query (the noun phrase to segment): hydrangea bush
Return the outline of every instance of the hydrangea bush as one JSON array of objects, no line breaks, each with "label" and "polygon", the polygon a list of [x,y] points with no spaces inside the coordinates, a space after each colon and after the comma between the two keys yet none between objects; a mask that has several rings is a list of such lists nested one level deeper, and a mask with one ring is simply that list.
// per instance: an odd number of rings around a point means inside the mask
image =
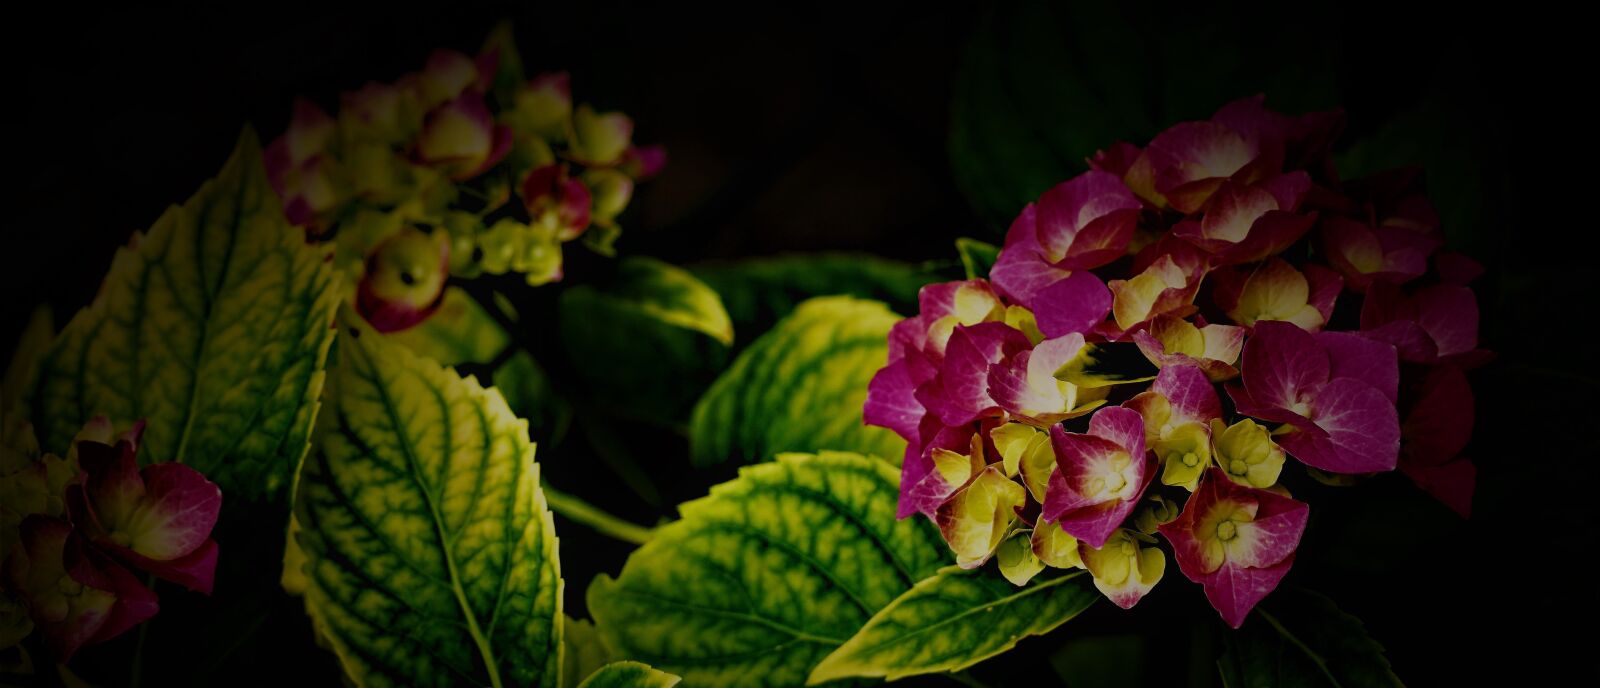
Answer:
[{"label": "hydrangea bush", "polygon": [[[336,110],[297,100],[287,130],[263,146],[248,128],[219,174],[118,252],[98,296],[58,331],[45,309],[26,328],[0,392],[0,675],[36,683],[223,683],[253,671],[349,685],[796,686],[937,675],[978,686],[986,661],[1063,625],[1102,600],[1133,609],[1177,566],[1218,611],[1222,674],[1229,685],[1399,685],[1379,645],[1329,599],[1284,583],[1302,546],[1317,548],[1312,480],[1355,491],[1372,475],[1397,470],[1465,518],[1473,494],[1471,370],[1491,359],[1477,342],[1476,262],[1448,251],[1416,170],[1341,180],[1328,157],[1343,120],[1338,111],[1285,117],[1250,97],[1135,146],[1119,142],[1020,210],[1000,246],[963,238],[955,260],[916,265],[853,254],[796,255],[682,266],[612,253],[635,183],[662,171],[663,149],[634,145],[629,118],[574,103],[566,73],[525,74],[508,27],[499,28],[476,54],[438,50],[419,72],[343,94]],[[590,499],[633,512],[686,497],[670,491],[702,477],[672,518],[645,526],[552,486],[593,473]],[[327,654],[328,665],[282,661],[285,651]],[[627,544],[629,554],[582,568],[613,553],[596,536]],[[564,261],[574,239],[601,257]]]},{"label": "hydrangea bush", "polygon": [[1141,148],[1120,142],[1089,159],[1091,170],[1051,188],[1016,216],[986,276],[923,287],[917,316],[899,322],[889,336],[889,363],[873,377],[865,421],[891,429],[908,441],[900,480],[899,517],[921,514],[935,521],[961,567],[977,568],[999,553],[1001,573],[1020,586],[1045,567],[1088,569],[1100,591],[1120,607],[1131,608],[1164,576],[1169,549],[1183,575],[1198,584],[1225,621],[1236,629],[1291,568],[1313,506],[1293,498],[1279,478],[1300,469],[1320,481],[1340,484],[1398,468],[1464,517],[1470,510],[1475,468],[1461,453],[1471,435],[1472,395],[1463,372],[1488,360],[1477,344],[1477,304],[1468,284],[1482,269],[1463,255],[1445,253],[1436,215],[1412,171],[1341,181],[1328,162],[1328,149],[1343,122],[1338,111],[1290,117],[1267,110],[1260,96],[1227,104],[1208,121],[1175,124]]}]

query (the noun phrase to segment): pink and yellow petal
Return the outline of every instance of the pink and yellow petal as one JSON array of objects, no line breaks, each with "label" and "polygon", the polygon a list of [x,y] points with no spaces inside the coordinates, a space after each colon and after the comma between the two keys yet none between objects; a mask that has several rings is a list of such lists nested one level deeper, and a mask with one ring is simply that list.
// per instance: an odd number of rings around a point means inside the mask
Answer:
[{"label": "pink and yellow petal", "polygon": [[1041,522],[1031,532],[1031,546],[1036,557],[1047,566],[1064,569],[1083,568],[1084,565],[1079,553],[1079,541],[1056,524]]},{"label": "pink and yellow petal", "polygon": [[998,547],[1026,501],[1026,494],[1022,486],[1006,477],[999,466],[990,466],[939,506],[935,518],[942,534],[956,556],[958,565],[964,568],[976,568],[986,561]]},{"label": "pink and yellow petal", "polygon": [[1112,294],[1099,277],[1088,271],[1076,271],[1069,276],[1041,289],[1029,306],[1034,312],[1038,327],[1045,336],[1053,338],[1075,333],[1088,332],[1103,320],[1110,311],[1113,304]]}]

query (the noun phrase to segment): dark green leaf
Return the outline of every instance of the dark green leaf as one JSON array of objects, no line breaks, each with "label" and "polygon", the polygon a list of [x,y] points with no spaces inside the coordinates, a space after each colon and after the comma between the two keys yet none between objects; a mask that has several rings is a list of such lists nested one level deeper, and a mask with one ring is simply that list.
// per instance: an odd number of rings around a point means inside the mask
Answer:
[{"label": "dark green leaf", "polygon": [[1329,598],[1306,590],[1280,589],[1237,631],[1229,635],[1224,653],[1217,663],[1227,688],[1361,688],[1403,685],[1392,671],[1380,645],[1367,635],[1360,620],[1342,611]]},{"label": "dark green leaf", "polygon": [[709,263],[689,267],[692,272],[719,293],[734,324],[737,347],[742,348],[769,329],[803,301],[816,296],[845,295],[886,302],[897,313],[914,314],[917,310],[917,293],[923,285],[940,280],[938,275],[919,267],[862,254],[822,253],[758,258],[726,263]]}]

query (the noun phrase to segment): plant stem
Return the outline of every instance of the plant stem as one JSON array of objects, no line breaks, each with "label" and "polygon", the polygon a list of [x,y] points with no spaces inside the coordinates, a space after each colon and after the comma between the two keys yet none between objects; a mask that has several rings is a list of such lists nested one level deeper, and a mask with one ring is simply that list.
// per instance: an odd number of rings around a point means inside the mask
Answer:
[{"label": "plant stem", "polygon": [[562,492],[545,483],[543,489],[546,501],[551,510],[570,520],[587,526],[604,535],[637,545],[643,545],[654,537],[654,529],[646,528],[624,520],[603,511],[574,496]]}]

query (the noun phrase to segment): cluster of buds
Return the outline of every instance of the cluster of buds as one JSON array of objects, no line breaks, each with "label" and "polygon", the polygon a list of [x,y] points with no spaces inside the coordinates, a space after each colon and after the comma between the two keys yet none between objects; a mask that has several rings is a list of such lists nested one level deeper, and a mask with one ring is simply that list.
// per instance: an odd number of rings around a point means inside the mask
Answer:
[{"label": "cluster of buds", "polygon": [[[596,112],[590,105],[574,105],[567,73],[545,73],[524,81],[508,32],[499,32],[475,58],[450,50],[434,51],[423,69],[391,83],[371,83],[342,96],[335,116],[307,100],[296,100],[288,130],[265,150],[268,178],[280,196],[287,218],[315,238],[332,237],[347,258],[340,265],[361,280],[357,308],[383,331],[409,327],[431,315],[442,298],[444,281],[402,270],[373,270],[378,266],[412,263],[464,277],[515,272],[536,286],[562,278],[562,244],[582,237],[591,248],[607,253],[621,230],[616,220],[632,198],[634,184],[657,173],[666,162],[663,148],[632,145],[633,123],[625,114]],[[411,234],[433,234],[430,257],[419,256],[422,243]]]},{"label": "cluster of buds", "polygon": [[[1477,303],[1467,283],[1482,270],[1466,257],[1438,252],[1444,241],[1415,173],[1387,173],[1354,182],[1340,182],[1328,161],[1328,147],[1343,123],[1338,112],[1291,117],[1268,111],[1259,96],[1229,104],[1208,121],[1177,124],[1141,148],[1121,143],[1091,158],[1091,170],[1046,192],[1014,221],[988,278],[925,286],[918,315],[896,324],[890,335],[888,364],[871,380],[865,422],[894,430],[909,443],[903,462],[899,515],[925,514],[937,523],[961,567],[977,567],[996,554],[1002,574],[1020,586],[1048,566],[1087,568],[1101,592],[1121,607],[1131,607],[1160,580],[1166,567],[1165,539],[1183,574],[1200,585],[1225,621],[1236,628],[1289,571],[1310,511],[1281,485],[1287,455],[1332,485],[1397,468],[1465,516],[1475,475],[1472,463],[1460,455],[1470,435],[1473,399],[1463,370],[1488,360],[1477,346]],[[1122,277],[1104,282],[1093,270]]]},{"label": "cluster of buds", "polygon": [[221,490],[192,468],[172,462],[139,467],[136,457],[143,423],[117,435],[108,419],[97,416],[78,435],[64,458],[41,453],[28,424],[8,417],[0,457],[0,575],[0,648],[13,647],[37,628],[54,658],[65,664],[82,646],[109,640],[150,618],[159,610],[157,596],[143,581],[139,571],[205,594],[210,594],[219,546],[209,536],[220,512]]}]

